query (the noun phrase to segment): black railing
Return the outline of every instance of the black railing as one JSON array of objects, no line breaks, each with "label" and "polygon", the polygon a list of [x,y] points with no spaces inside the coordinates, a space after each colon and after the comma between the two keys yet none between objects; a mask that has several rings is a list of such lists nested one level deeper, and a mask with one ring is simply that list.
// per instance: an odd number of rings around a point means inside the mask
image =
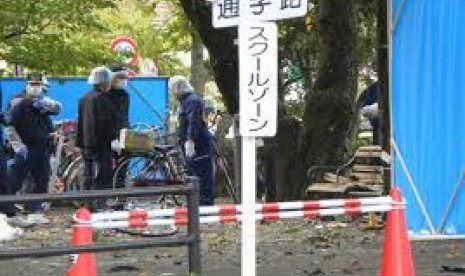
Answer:
[{"label": "black railing", "polygon": [[187,235],[178,235],[170,237],[123,242],[103,243],[81,246],[72,246],[50,247],[33,248],[0,250],[0,260],[4,259],[57,256],[68,254],[76,254],[86,252],[101,252],[132,249],[140,249],[154,247],[170,247],[188,245],[189,273],[196,275],[201,275],[200,231],[199,218],[199,183],[197,178],[193,177],[189,177],[183,185],[182,181],[175,185],[150,187],[133,189],[124,189],[89,191],[85,191],[75,194],[37,194],[18,196],[0,196],[0,204],[5,203],[25,203],[35,201],[39,201],[56,202],[74,200],[83,200],[103,198],[128,197],[138,197],[160,195],[185,195],[187,199],[188,218]]}]

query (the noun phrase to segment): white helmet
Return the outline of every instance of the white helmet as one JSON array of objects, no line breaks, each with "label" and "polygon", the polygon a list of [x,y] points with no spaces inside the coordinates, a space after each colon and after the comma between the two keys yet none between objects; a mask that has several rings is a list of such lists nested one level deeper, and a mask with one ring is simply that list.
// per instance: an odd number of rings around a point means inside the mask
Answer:
[{"label": "white helmet", "polygon": [[93,69],[92,70],[90,75],[88,79],[88,83],[92,85],[97,85],[101,84],[110,85],[112,77],[112,72],[108,68],[103,66],[100,66]]},{"label": "white helmet", "polygon": [[172,89],[177,89],[177,91],[182,92],[189,92],[194,91],[194,89],[188,80],[183,76],[174,76],[170,78],[169,83],[169,90],[172,91],[174,90]]}]

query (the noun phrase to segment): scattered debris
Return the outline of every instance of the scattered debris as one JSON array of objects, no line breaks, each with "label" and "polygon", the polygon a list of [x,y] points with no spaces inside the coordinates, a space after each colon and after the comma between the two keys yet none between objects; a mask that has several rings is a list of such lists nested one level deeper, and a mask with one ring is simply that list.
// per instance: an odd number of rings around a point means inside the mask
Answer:
[{"label": "scattered debris", "polygon": [[110,273],[126,271],[139,271],[139,268],[131,265],[117,265],[119,266],[112,267],[108,272]]}]

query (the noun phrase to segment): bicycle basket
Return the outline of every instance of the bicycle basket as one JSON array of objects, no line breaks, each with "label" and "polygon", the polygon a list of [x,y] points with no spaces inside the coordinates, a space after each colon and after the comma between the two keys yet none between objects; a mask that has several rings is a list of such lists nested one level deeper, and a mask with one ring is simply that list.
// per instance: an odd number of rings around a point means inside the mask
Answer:
[{"label": "bicycle basket", "polygon": [[128,153],[145,153],[149,152],[153,150],[155,146],[155,132],[152,130],[141,130],[125,129],[120,130],[120,141],[123,147],[123,150]]}]

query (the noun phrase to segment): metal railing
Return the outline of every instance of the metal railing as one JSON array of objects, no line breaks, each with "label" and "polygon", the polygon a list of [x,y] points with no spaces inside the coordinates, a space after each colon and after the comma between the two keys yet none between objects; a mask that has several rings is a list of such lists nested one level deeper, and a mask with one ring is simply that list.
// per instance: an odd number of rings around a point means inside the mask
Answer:
[{"label": "metal railing", "polygon": [[188,218],[187,235],[178,235],[171,237],[133,241],[123,242],[99,243],[82,246],[68,246],[18,249],[0,250],[0,260],[17,258],[46,257],[89,252],[102,252],[119,250],[140,249],[154,247],[171,247],[188,245],[189,273],[200,276],[201,270],[200,235],[199,216],[199,183],[198,178],[192,177],[188,177],[185,183],[181,182],[174,185],[132,189],[99,190],[95,191],[86,191],[76,194],[34,194],[19,196],[0,196],[0,204],[11,203],[26,203],[36,201],[56,202],[74,200],[83,200],[122,197],[137,197],[161,195],[185,195],[187,199]]}]

